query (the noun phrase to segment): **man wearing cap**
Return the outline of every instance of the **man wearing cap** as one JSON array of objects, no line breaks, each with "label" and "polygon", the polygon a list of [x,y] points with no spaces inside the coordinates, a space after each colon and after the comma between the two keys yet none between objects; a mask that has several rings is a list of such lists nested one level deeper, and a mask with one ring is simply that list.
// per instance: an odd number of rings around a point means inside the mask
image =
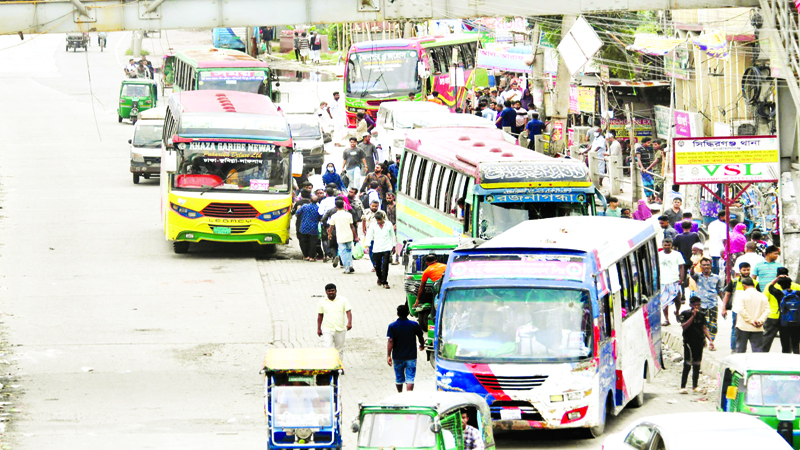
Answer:
[{"label": "man wearing cap", "polygon": [[735,326],[737,330],[736,335],[736,353],[746,353],[746,347],[749,340],[752,353],[758,353],[762,352],[762,348],[764,331],[764,324],[770,313],[770,305],[766,296],[755,288],[755,284],[752,278],[746,277],[741,280],[743,291],[734,299],[733,310],[737,315]]},{"label": "man wearing cap", "polygon": [[367,173],[373,173],[375,170],[375,165],[378,160],[379,162],[379,155],[376,148],[374,144],[371,143],[371,134],[368,132],[362,134],[362,142],[358,146],[359,149],[361,149],[365,156],[367,167]]}]

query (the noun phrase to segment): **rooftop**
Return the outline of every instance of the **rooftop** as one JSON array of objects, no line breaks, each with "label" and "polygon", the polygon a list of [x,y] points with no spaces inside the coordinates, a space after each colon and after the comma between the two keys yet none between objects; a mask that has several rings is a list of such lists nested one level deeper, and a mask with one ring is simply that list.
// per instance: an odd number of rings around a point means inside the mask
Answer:
[{"label": "rooftop", "polygon": [[273,115],[281,115],[281,113],[268,97],[264,95],[234,91],[206,90],[198,91],[183,91],[172,94],[169,99],[169,104],[185,113],[202,112],[228,112]]}]

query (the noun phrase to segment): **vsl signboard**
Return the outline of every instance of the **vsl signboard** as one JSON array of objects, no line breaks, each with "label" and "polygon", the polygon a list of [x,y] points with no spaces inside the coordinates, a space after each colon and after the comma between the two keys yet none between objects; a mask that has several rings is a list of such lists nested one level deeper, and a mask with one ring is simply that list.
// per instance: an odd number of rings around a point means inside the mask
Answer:
[{"label": "vsl signboard", "polygon": [[687,138],[673,138],[674,176],[674,184],[740,183],[767,182],[778,181],[780,172],[779,153],[779,142],[776,136],[739,136],[735,137]]}]

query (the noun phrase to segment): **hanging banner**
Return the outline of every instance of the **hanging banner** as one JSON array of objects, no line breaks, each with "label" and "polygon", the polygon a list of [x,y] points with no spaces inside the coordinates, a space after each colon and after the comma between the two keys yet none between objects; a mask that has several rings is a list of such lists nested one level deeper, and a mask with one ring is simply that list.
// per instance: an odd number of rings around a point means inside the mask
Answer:
[{"label": "hanging banner", "polygon": [[656,130],[656,137],[663,139],[669,139],[670,115],[670,108],[662,105],[656,105],[654,108],[655,112]]},{"label": "hanging banner", "polygon": [[569,97],[569,112],[575,114],[583,112],[586,113],[595,113],[595,89],[592,87],[574,86],[570,86]]},{"label": "hanging banner", "polygon": [[555,121],[553,125],[552,133],[552,137],[551,142],[559,142],[563,137],[564,125],[564,121]]},{"label": "hanging banner", "polygon": [[677,138],[673,139],[674,183],[680,184],[776,182],[780,177],[779,144],[777,136],[756,136],[742,137],[685,138]]},{"label": "hanging banner", "polygon": [[[652,136],[652,132],[653,124],[651,119],[634,119],[634,131],[636,137],[648,137]],[[626,140],[629,138],[629,132],[627,128],[628,122],[626,119],[612,119],[610,122],[609,129],[615,131],[617,139]]]},{"label": "hanging banner", "polygon": [[578,94],[576,86],[570,86],[569,95],[569,113],[577,114],[579,113],[578,100]]},{"label": "hanging banner", "polygon": [[626,47],[627,50],[655,56],[664,56],[674,48],[679,45],[684,43],[685,39],[668,38],[661,36],[650,34],[636,34],[633,44]]},{"label": "hanging banner", "polygon": [[690,79],[690,71],[689,62],[690,54],[689,49],[685,46],[676,47],[676,48],[664,56],[664,66],[665,74],[679,79],[688,80]]},{"label": "hanging banner", "polygon": [[530,60],[530,54],[512,53],[505,51],[493,51],[482,49],[478,49],[477,62],[477,67],[491,69],[521,73],[532,73],[532,67],[525,62]]},{"label": "hanging banner", "polygon": [[675,110],[674,113],[674,137],[699,137],[703,136],[703,116],[698,113],[693,113],[685,111]]},{"label": "hanging banner", "polygon": [[718,32],[714,33],[704,33],[697,37],[692,39],[693,44],[699,49],[707,54],[708,56],[713,58],[724,59],[728,57],[728,50],[727,39],[724,32]]}]

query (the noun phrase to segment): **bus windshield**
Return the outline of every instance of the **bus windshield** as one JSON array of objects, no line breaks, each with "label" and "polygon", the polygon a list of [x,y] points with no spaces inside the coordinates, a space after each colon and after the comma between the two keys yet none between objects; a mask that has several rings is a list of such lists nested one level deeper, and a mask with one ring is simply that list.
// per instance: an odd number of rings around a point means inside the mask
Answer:
[{"label": "bus windshield", "polygon": [[358,448],[430,448],[436,446],[436,437],[430,429],[432,421],[430,416],[419,414],[370,413],[365,415],[359,434]]},{"label": "bus windshield", "polygon": [[474,288],[458,288],[446,291],[441,316],[439,355],[445,359],[468,361],[559,361],[584,359],[592,355],[592,323],[591,303],[588,291],[575,289],[543,288],[495,288],[478,287]]},{"label": "bus windshield", "polygon": [[[221,150],[215,143],[198,143],[198,147],[208,144],[206,148],[194,148],[196,143],[192,143],[192,147],[178,153],[178,165],[173,187],[177,189],[199,189],[221,191],[242,191],[272,193],[288,193],[291,186],[290,160],[291,149],[269,145],[248,144],[250,149],[237,151]],[[263,147],[262,152],[253,147]]]},{"label": "bus windshield", "polygon": [[490,197],[493,201],[502,196],[486,196],[481,198],[478,207],[478,237],[488,240],[497,236],[524,221],[537,219],[567,216],[583,216],[590,215],[588,203],[566,202],[536,202],[526,201],[494,202],[490,203],[485,200]]},{"label": "bus windshield", "polygon": [[416,93],[421,90],[421,81],[417,74],[418,53],[414,50],[383,50],[377,51],[355,53],[351,54],[347,63],[346,92],[353,96],[364,98],[384,98],[392,96],[402,96],[412,92]]},{"label": "bus windshield", "polygon": [[267,77],[265,71],[229,70],[219,70],[215,71],[200,71],[197,90],[224,90],[255,93],[261,93],[262,85]]}]

